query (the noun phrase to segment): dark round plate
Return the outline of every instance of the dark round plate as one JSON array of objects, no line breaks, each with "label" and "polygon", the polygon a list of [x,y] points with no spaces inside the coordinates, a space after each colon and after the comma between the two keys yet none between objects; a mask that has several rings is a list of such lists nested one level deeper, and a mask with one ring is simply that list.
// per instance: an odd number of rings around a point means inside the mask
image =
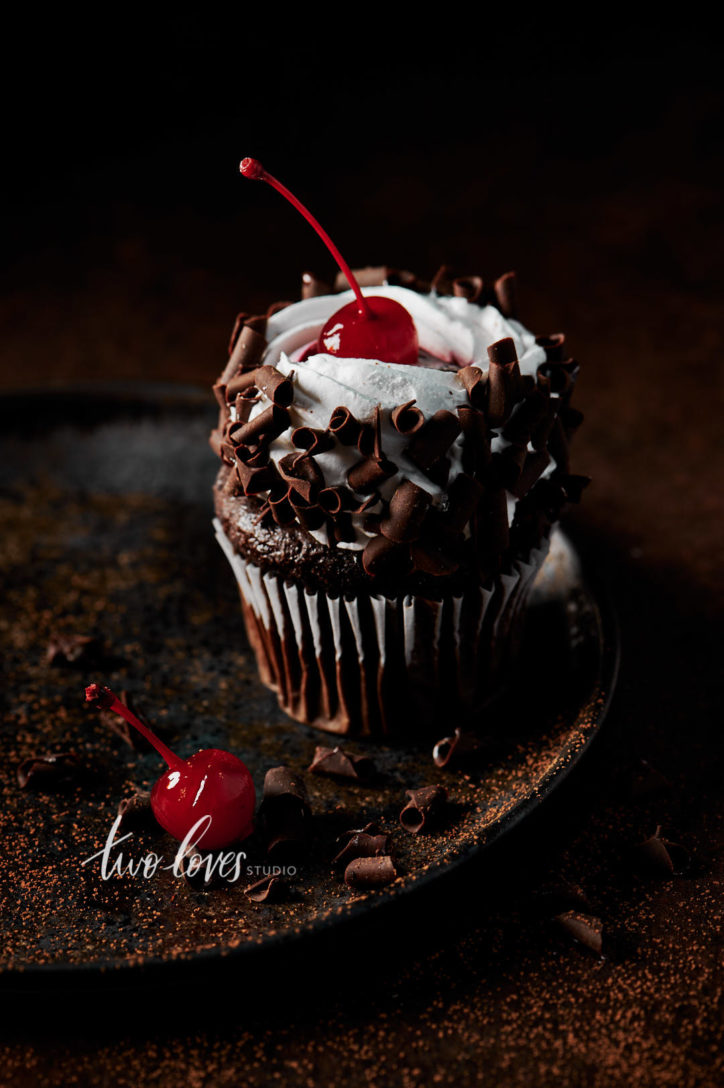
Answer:
[{"label": "dark round plate", "polygon": [[[304,771],[325,735],[289,721],[259,682],[243,630],[235,583],[211,531],[211,486],[217,466],[206,442],[215,412],[208,396],[192,388],[101,386],[5,396],[1,401],[0,506],[4,530],[0,550],[6,606],[1,632],[5,697],[0,832],[8,854],[3,865],[1,976],[6,988],[42,987],[51,981],[110,977],[128,984],[141,977],[174,975],[173,966],[203,965],[263,953],[416,899],[416,893],[488,847],[553,792],[582,754],[601,725],[614,687],[617,665],[617,630],[604,594],[592,589],[573,544],[559,531],[534,589],[518,681],[487,716],[482,754],[464,770],[437,770],[429,743],[401,748],[352,741],[344,747],[371,755],[379,773],[368,786],[307,774],[315,828],[312,847],[288,883],[287,899],[277,904],[251,903],[242,890],[253,877],[207,892],[195,890],[169,872],[102,881],[98,862],[81,864],[104,844],[119,801],[135,784],[149,786],[162,768],[155,753],[135,751],[83,706],[83,686],[94,679],[130,692],[147,718],[183,756],[200,747],[230,747],[248,763],[259,789],[266,769],[283,761]],[[399,879],[383,890],[352,892],[330,867],[339,834],[372,820],[391,832]],[[84,767],[82,780],[52,789],[19,789],[15,768],[31,754],[75,751]],[[451,801],[444,824],[432,832],[412,837],[398,825],[406,789],[433,783],[445,784]],[[98,636],[104,649],[88,662],[48,664],[45,651],[57,633]],[[172,861],[175,844],[151,829],[135,833],[122,848],[126,861],[153,851]],[[269,862],[251,848],[245,865],[264,867]],[[450,734],[456,722],[440,720],[439,735]]]}]

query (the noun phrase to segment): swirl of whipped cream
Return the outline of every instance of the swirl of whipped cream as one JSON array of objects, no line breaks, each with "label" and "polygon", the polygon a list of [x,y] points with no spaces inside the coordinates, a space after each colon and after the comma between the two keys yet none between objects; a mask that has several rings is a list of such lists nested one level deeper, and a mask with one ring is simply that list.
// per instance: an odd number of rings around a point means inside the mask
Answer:
[{"label": "swirl of whipped cream", "polygon": [[[354,551],[363,549],[371,535],[364,527],[365,518],[381,510],[403,480],[409,480],[430,494],[433,506],[446,502],[446,493],[403,454],[410,437],[399,434],[390,421],[391,410],[412,400],[427,419],[442,408],[452,412],[468,402],[467,394],[456,373],[470,363],[488,369],[487,347],[506,336],[514,340],[522,373],[534,375],[546,352],[535,343],[535,337],[518,322],[503,316],[495,306],[479,306],[461,298],[418,293],[403,287],[382,286],[364,289],[363,294],[390,297],[402,304],[414,318],[420,345],[420,363],[417,367],[366,359],[348,359],[321,353],[310,354],[300,360],[329,317],[354,297],[352,291],[308,299],[291,305],[269,317],[267,331],[269,342],[263,360],[294,380],[294,399],[289,411],[291,426],[270,444],[270,459],[278,464],[288,453],[299,453],[290,440],[293,429],[304,426],[325,431],[335,407],[344,406],[360,421],[370,419],[378,405],[381,410],[381,444],[386,457],[397,467],[397,472],[378,487],[381,502],[352,518],[355,540],[337,545]],[[361,459],[357,448],[336,444],[333,450],[314,455],[327,487],[347,486],[347,473]],[[462,436],[458,436],[448,451],[451,482],[461,470]],[[270,403],[263,395],[250,412],[250,420],[269,407]],[[311,533],[321,543],[329,544],[326,527]],[[495,435],[492,450],[502,449],[508,443]],[[509,514],[511,518],[515,499],[510,495]],[[360,503],[369,496],[359,495]]]}]

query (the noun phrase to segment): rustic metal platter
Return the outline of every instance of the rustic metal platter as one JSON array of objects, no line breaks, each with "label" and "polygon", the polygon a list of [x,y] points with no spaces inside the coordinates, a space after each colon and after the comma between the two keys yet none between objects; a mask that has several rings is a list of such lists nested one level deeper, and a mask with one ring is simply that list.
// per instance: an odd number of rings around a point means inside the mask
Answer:
[{"label": "rustic metal platter", "polygon": [[[416,893],[482,851],[538,806],[562,781],[600,729],[615,683],[618,651],[615,624],[604,595],[591,585],[573,543],[559,531],[535,587],[518,679],[486,717],[482,752],[472,764],[454,771],[433,766],[430,741],[400,748],[354,741],[345,746],[372,757],[378,773],[367,785],[307,774],[315,827],[311,849],[288,878],[285,899],[278,903],[253,903],[243,893],[250,878],[203,892],[168,872],[103,881],[98,863],[82,864],[104,844],[120,801],[135,786],[148,787],[162,769],[155,752],[137,752],[83,707],[83,686],[93,679],[130,692],[147,718],[182,756],[202,747],[229,747],[249,765],[259,789],[266,769],[283,761],[304,772],[325,735],[288,720],[259,680],[245,639],[235,584],[211,529],[211,487],[217,464],[206,443],[215,410],[206,393],[185,387],[104,385],[6,396],[1,401],[0,479],[2,610],[0,633],[4,697],[1,833],[6,855],[0,879],[0,984],[8,990],[111,979],[122,984],[260,955],[416,900]],[[391,833],[399,878],[384,890],[353,892],[330,867],[339,834],[372,820]],[[397,822],[407,788],[440,783],[449,791],[450,806],[438,830],[412,837]],[[61,786],[19,789],[16,767],[29,756],[73,751],[81,770]],[[96,637],[100,648],[86,660],[50,663],[47,648],[59,634]],[[124,856],[136,859],[152,851],[173,859],[173,840],[151,828],[134,833]],[[269,862],[251,844],[248,861],[258,877]],[[440,721],[439,737],[453,732],[455,721]]]}]

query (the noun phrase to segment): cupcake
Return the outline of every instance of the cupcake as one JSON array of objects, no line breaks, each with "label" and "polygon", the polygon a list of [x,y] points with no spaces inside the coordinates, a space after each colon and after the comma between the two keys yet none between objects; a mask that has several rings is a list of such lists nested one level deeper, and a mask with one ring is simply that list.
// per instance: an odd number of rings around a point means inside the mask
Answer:
[{"label": "cupcake", "polygon": [[[210,444],[222,462],[214,488],[215,530],[238,584],[246,627],[263,682],[275,691],[289,716],[332,732],[398,739],[436,733],[453,718],[458,725],[475,726],[487,702],[500,689],[515,658],[530,588],[546,557],[551,529],[567,501],[576,501],[586,480],[569,472],[569,441],[582,416],[569,405],[578,367],[565,355],[563,335],[536,338],[517,320],[514,275],[505,275],[489,291],[479,277],[451,280],[444,268],[430,284],[387,269],[366,269],[353,275],[346,266],[333,291],[305,274],[301,302],[273,305],[267,315],[237,318],[228,363],[214,387],[221,413]],[[381,315],[374,344],[350,358],[349,315],[363,299]],[[396,322],[399,307],[413,327],[380,339],[388,312]],[[353,280],[355,290],[339,290]]]}]

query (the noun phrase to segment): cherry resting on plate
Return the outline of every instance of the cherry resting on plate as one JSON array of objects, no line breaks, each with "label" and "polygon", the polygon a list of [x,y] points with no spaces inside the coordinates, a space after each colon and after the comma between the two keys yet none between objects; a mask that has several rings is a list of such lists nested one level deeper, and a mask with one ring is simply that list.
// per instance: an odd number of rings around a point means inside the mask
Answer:
[{"label": "cherry resting on plate", "polygon": [[354,274],[329,236],[309,210],[280,182],[265,170],[258,160],[244,157],[240,165],[240,172],[246,178],[265,181],[283,195],[309,222],[327,246],[355,294],[356,299],[342,307],[329,318],[320,332],[316,351],[341,357],[375,359],[391,363],[417,365],[419,351],[418,336],[412,317],[404,307],[392,299],[380,296],[363,296]]},{"label": "cherry resting on plate", "polygon": [[86,701],[99,709],[110,710],[125,719],[149,741],[168,764],[168,769],[156,782],[151,793],[151,808],[158,823],[175,838],[182,841],[197,822],[207,815],[211,817],[202,833],[194,841],[194,845],[208,849],[224,847],[248,836],[252,832],[255,803],[255,790],[250,772],[242,761],[227,751],[216,749],[200,750],[185,761],[179,758],[107,688],[92,683],[85,689]]}]

